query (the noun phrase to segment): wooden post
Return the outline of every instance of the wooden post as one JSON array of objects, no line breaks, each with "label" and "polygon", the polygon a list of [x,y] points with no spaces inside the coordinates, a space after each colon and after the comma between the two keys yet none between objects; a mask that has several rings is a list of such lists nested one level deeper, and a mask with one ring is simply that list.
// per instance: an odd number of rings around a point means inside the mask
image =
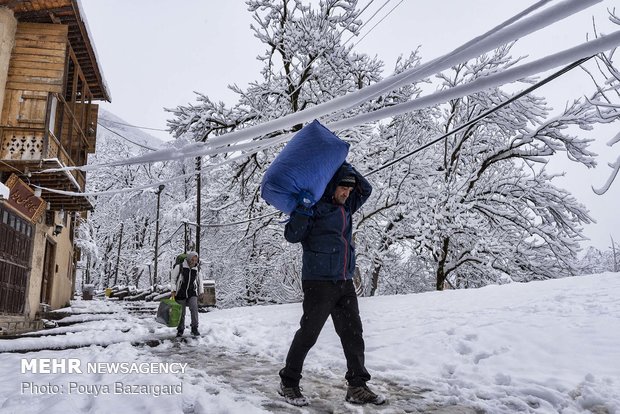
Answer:
[{"label": "wooden post", "polygon": [[200,259],[201,256],[200,247],[201,225],[201,157],[196,157],[196,181],[197,189],[196,212],[196,244],[195,248],[198,255]]},{"label": "wooden post", "polygon": [[160,184],[156,193],[157,195],[156,227],[155,234],[155,245],[154,270],[154,274],[152,286],[158,283],[158,245],[159,229],[160,207],[160,198],[161,194],[165,187],[165,184]]},{"label": "wooden post", "polygon": [[[121,248],[123,233],[123,228],[124,224],[122,221],[121,225],[119,237],[119,242],[117,252],[117,257],[115,271],[113,286],[117,284],[117,281],[118,273],[120,256],[121,252]],[[109,286],[105,286],[103,287],[107,287]]]}]

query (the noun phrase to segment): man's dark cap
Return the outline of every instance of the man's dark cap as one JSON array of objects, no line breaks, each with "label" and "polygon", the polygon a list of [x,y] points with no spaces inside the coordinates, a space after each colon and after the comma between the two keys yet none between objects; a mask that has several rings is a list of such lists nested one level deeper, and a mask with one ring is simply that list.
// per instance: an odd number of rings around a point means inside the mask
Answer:
[{"label": "man's dark cap", "polygon": [[340,181],[339,180],[338,186],[347,187],[355,187],[357,181],[355,176],[351,175],[343,177]]}]

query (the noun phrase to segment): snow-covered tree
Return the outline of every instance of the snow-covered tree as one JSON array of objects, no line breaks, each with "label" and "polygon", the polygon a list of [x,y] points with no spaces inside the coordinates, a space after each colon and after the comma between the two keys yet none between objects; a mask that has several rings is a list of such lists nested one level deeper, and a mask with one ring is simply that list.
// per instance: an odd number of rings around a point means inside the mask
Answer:
[{"label": "snow-covered tree", "polygon": [[[595,165],[594,155],[587,150],[588,141],[573,134],[580,129],[589,130],[594,124],[607,122],[606,115],[588,100],[575,101],[557,116],[551,116],[544,100],[533,95],[527,95],[435,145],[403,164],[390,167],[389,173],[381,172],[386,186],[376,200],[375,209],[363,219],[376,222],[371,226],[380,243],[366,250],[374,252],[370,265],[373,270],[366,282],[373,293],[382,272],[396,273],[393,267],[415,269],[415,273],[402,276],[410,278],[410,290],[415,290],[432,279],[436,289],[443,289],[445,283],[458,287],[473,287],[510,280],[520,281],[567,276],[578,272],[574,262],[582,239],[582,225],[592,222],[585,207],[566,191],[553,185],[553,176],[545,171],[544,164],[551,157],[564,153],[571,160],[591,167]],[[433,113],[435,128],[420,124],[419,117],[396,117],[382,132],[378,142],[385,142],[381,159],[388,157],[385,152],[398,147],[407,139],[414,148],[475,118],[490,108],[510,98],[510,93],[496,89],[452,100]],[[442,88],[452,88],[505,69],[517,62],[509,56],[510,47],[506,46],[470,62],[454,67],[451,71],[438,75]],[[401,291],[403,283],[392,282],[382,290],[390,292],[395,284]]]},{"label": "snow-covered tree", "polygon": [[578,264],[580,268],[579,274],[586,275],[608,272],[620,272],[620,245],[611,236],[611,243],[608,249],[602,251],[593,247],[589,247],[586,251],[585,255],[579,260]]}]

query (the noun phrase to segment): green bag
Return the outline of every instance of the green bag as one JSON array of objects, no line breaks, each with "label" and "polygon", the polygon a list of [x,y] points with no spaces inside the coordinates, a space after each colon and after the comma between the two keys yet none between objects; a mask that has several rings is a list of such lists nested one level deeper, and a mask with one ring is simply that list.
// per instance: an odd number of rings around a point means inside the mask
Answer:
[{"label": "green bag", "polygon": [[174,267],[178,265],[182,265],[183,261],[186,259],[187,255],[187,253],[181,253],[176,257],[175,262],[173,266]]},{"label": "green bag", "polygon": [[179,323],[181,315],[182,310],[182,306],[173,299],[161,299],[157,312],[156,321],[165,325],[169,327],[177,327]]}]

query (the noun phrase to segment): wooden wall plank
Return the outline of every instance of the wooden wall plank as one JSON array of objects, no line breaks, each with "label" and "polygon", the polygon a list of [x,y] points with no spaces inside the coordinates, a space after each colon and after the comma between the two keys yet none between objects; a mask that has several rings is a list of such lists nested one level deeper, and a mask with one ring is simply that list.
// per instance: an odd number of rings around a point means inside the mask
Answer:
[{"label": "wooden wall plank", "polygon": [[13,81],[19,81],[17,80],[19,77],[30,78],[30,77],[37,78],[62,79],[64,74],[62,70],[51,68],[38,68],[34,67],[22,68],[15,68],[13,65],[8,72],[9,76],[11,76]]},{"label": "wooden wall plank", "polygon": [[55,56],[45,56],[26,54],[16,54],[14,53],[12,57],[12,62],[37,62],[48,63],[58,65],[64,67],[65,57]]},{"label": "wooden wall plank", "polygon": [[[49,85],[62,85],[62,78],[46,76],[36,76],[32,75],[28,76],[22,75],[12,75],[10,81],[7,82],[7,88],[14,86],[8,86],[11,85],[23,84],[26,85],[30,84]],[[37,88],[33,90],[42,90]],[[18,89],[23,89],[22,87]]]},{"label": "wooden wall plank", "polygon": [[68,34],[69,25],[64,25],[36,23],[20,22],[18,25],[18,33],[15,35],[18,36],[22,33],[29,34],[52,35],[59,35]]},{"label": "wooden wall plank", "polygon": [[13,61],[11,65],[11,69],[35,69],[48,70],[63,71],[64,67],[63,62],[50,62],[46,60],[38,60],[40,61],[33,60],[29,60],[19,59]]},{"label": "wooden wall plank", "polygon": [[65,49],[65,42],[56,42],[45,40],[16,40],[15,45],[15,50],[24,49],[38,49],[54,51],[63,50]]},{"label": "wooden wall plank", "polygon": [[[27,90],[25,89],[36,91],[46,91],[58,93],[62,93],[62,85],[46,84],[23,83],[19,82],[10,82],[12,83],[7,82],[7,89],[12,89]],[[5,103],[6,106],[6,100]]]},{"label": "wooden wall plank", "polygon": [[44,49],[38,48],[22,47],[15,45],[13,52],[13,56],[22,55],[50,56],[55,57],[59,57],[64,58],[67,52],[63,49],[61,50],[55,49]]},{"label": "wooden wall plank", "polygon": [[16,40],[25,41],[47,41],[51,42],[62,43],[67,41],[67,36],[64,34],[42,34],[38,32],[34,33],[28,33],[22,32],[15,36]]}]

